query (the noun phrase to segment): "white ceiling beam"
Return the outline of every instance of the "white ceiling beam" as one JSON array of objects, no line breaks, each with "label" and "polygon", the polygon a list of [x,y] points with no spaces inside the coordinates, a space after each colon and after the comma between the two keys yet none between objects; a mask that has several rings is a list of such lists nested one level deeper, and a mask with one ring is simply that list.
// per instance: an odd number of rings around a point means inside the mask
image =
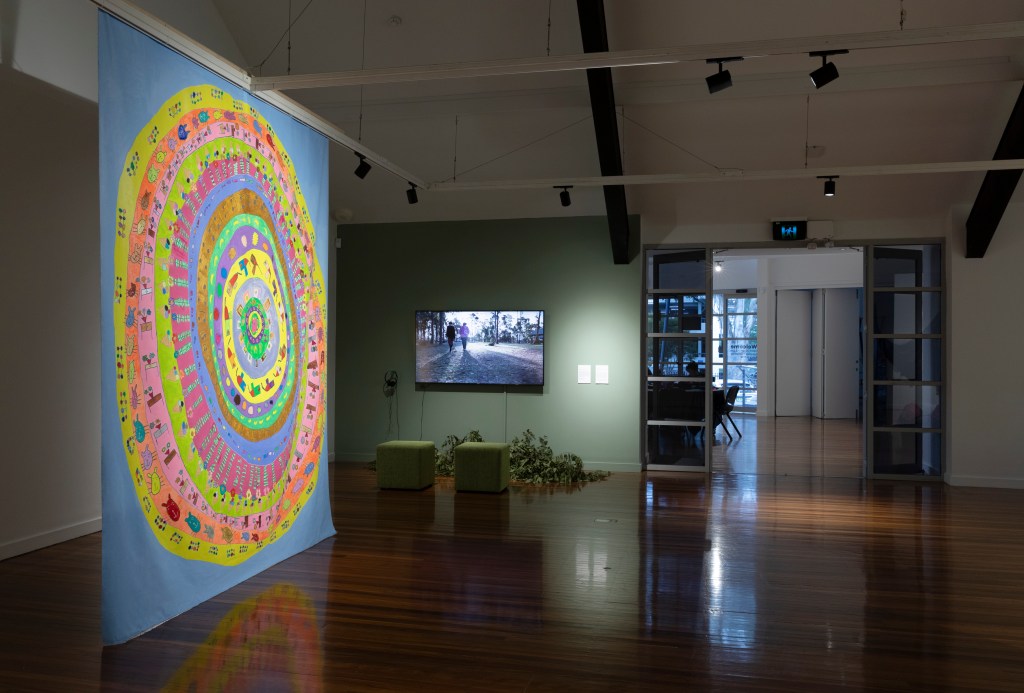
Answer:
[{"label": "white ceiling beam", "polygon": [[890,164],[836,167],[764,170],[722,169],[716,172],[700,173],[677,173],[574,177],[468,182],[441,182],[429,184],[426,189],[431,192],[463,192],[474,191],[552,188],[568,186],[581,187],[595,187],[609,185],[638,185],[702,183],[819,178],[824,177],[852,177],[977,172],[996,170],[1024,170],[1024,159],[994,160],[905,164]]},{"label": "white ceiling beam", "polygon": [[660,65],[692,61],[700,61],[719,56],[743,56],[749,58],[773,55],[792,55],[832,49],[858,50],[915,46],[1024,37],[1024,21],[832,35],[622,51],[415,66],[379,68],[316,74],[251,77],[252,91],[301,89],[399,83],[461,78],[473,78],[581,70],[600,68]]},{"label": "white ceiling beam", "polygon": [[[1009,56],[993,56],[984,58],[863,66],[841,66],[841,78],[828,85],[829,94],[846,93],[884,89],[904,90],[926,87],[1020,81],[1024,76],[1024,72]],[[768,97],[803,96],[814,92],[806,71],[799,73],[741,73],[739,68],[733,68],[733,88],[714,94],[715,101]],[[670,104],[708,100],[709,95],[705,79],[651,82],[638,82],[619,80],[616,84],[617,103],[622,106],[642,104]]]},{"label": "white ceiling beam", "polygon": [[[90,0],[98,7],[143,32],[182,55],[194,61],[228,81],[248,91],[253,91],[250,75],[239,67],[163,21],[126,0]],[[258,98],[276,107],[285,113],[320,133],[330,140],[363,156],[374,165],[422,189],[428,184],[420,178],[406,171],[347,135],[344,131],[283,94],[274,90],[261,90]]]},{"label": "white ceiling beam", "polygon": [[[576,86],[547,87],[534,89],[477,91],[444,95],[421,95],[405,98],[367,98],[362,104],[363,117],[375,121],[402,121],[421,118],[544,109],[589,108],[589,96],[585,81]],[[1024,78],[1024,71],[1006,55],[989,57],[895,65],[843,68],[841,79],[829,85],[829,94],[882,89],[908,89],[924,87],[1018,81]],[[708,102],[709,97],[705,79],[634,82],[620,79],[615,83],[616,101],[619,106]],[[734,74],[734,87],[714,95],[714,101],[795,95],[803,96],[813,89],[805,73],[756,73],[744,75]],[[315,93],[307,92],[303,97],[304,104],[332,122],[358,121],[361,105],[359,99],[339,90],[324,90]]]}]

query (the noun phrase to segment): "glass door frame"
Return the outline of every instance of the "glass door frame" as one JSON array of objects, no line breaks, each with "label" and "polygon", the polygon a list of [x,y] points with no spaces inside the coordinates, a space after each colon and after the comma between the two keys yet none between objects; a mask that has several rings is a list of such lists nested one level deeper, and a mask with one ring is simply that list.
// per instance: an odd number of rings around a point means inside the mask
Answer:
[{"label": "glass door frame", "polygon": [[[697,472],[709,474],[711,470],[712,444],[703,444],[703,464],[682,465],[650,464],[648,451],[649,431],[650,426],[694,426],[696,422],[680,422],[649,419],[647,395],[649,384],[660,382],[694,382],[694,377],[676,376],[657,376],[648,372],[647,359],[647,338],[668,337],[673,335],[647,331],[647,311],[649,299],[654,296],[669,294],[704,294],[704,333],[685,333],[689,338],[702,340],[705,358],[704,379],[704,421],[700,423],[704,442],[710,440],[712,419],[707,413],[712,411],[712,394],[711,381],[712,369],[711,338],[713,268],[712,247],[704,245],[694,246],[643,246],[641,255],[643,260],[641,301],[642,305],[642,316],[640,360],[641,380],[640,458],[642,470],[654,471]],[[665,255],[693,253],[704,252],[704,287],[647,288],[657,278],[648,276],[648,258]]]},{"label": "glass door frame", "polygon": [[[947,387],[950,358],[947,335],[949,331],[950,303],[948,289],[949,269],[948,246],[943,238],[918,238],[910,239],[876,240],[866,245],[864,254],[865,274],[865,424],[864,428],[865,476],[869,479],[900,479],[935,482],[943,482],[946,474],[949,448]],[[934,475],[875,472],[875,431],[880,433],[901,432],[939,435],[939,473]],[[875,249],[899,247],[937,245],[939,258],[938,286],[922,287],[875,287]],[[877,425],[875,416],[876,402],[875,398],[876,386],[934,387],[938,390],[939,414],[937,426],[904,428]],[[937,294],[940,299],[940,330],[936,333],[922,333],[919,323],[913,333],[875,333],[875,301],[876,293],[907,293],[917,296],[918,314],[914,317],[919,320],[920,304],[924,294]],[[917,370],[920,370],[920,354],[923,340],[937,340],[940,348],[939,369],[939,380],[925,380],[919,377],[907,380],[876,379],[875,339],[914,340],[917,344]]]},{"label": "glass door frame", "polygon": [[[949,448],[948,407],[950,307],[948,287],[950,246],[943,237],[843,240],[839,245],[863,249],[864,335],[864,373],[862,394],[864,399],[863,438],[864,458],[862,462],[864,478],[901,479],[942,482],[948,472]],[[941,295],[941,331],[937,334],[911,334],[898,337],[938,339],[941,351],[939,382],[918,380],[918,384],[938,387],[940,409],[938,428],[930,427],[925,431],[940,433],[940,469],[938,474],[929,476],[874,473],[874,423],[875,405],[874,396],[876,384],[885,385],[887,381],[876,381],[874,346],[876,337],[874,321],[874,275],[873,260],[875,247],[910,246],[938,244],[941,266],[939,271],[940,287],[928,287],[927,292]],[[641,389],[640,458],[642,469],[678,471],[702,471],[711,474],[713,446],[705,446],[704,466],[673,467],[665,465],[647,465],[648,414],[646,394],[649,380],[646,365],[647,341],[646,318],[648,294],[647,260],[650,253],[682,252],[703,250],[705,254],[705,292],[709,299],[705,303],[705,354],[711,356],[712,343],[713,251],[734,248],[761,249],[802,246],[803,242],[781,243],[755,242],[741,243],[686,245],[658,244],[644,245],[641,252],[643,259],[641,298],[643,322],[640,333]],[[711,367],[705,367],[705,411],[711,411]]]}]

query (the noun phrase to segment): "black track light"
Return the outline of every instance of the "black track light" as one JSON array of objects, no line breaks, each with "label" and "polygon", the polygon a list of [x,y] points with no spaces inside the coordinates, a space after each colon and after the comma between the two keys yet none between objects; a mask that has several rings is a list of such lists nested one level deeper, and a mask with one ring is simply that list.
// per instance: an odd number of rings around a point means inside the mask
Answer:
[{"label": "black track light", "polygon": [[715,58],[707,59],[706,64],[718,64],[718,72],[707,77],[706,82],[708,87],[709,93],[713,94],[723,90],[732,86],[731,73],[727,70],[723,70],[723,63],[728,62],[741,61],[744,57],[735,57]]},{"label": "black track light", "polygon": [[834,63],[824,62],[822,66],[810,73],[811,80],[814,86],[819,89],[839,77],[838,70]]},{"label": "black track light", "polygon": [[809,53],[810,57],[822,57],[822,66],[809,74],[813,85],[819,89],[838,78],[839,75],[838,70],[834,63],[828,62],[828,57],[833,55],[846,54],[850,51],[843,49],[836,50],[818,51]]},{"label": "black track light", "polygon": [[824,188],[824,196],[830,198],[836,196],[836,186],[835,179],[840,176],[819,176],[818,179],[825,179]]},{"label": "black track light", "polygon": [[566,207],[571,206],[571,199],[569,189],[574,186],[556,186],[555,185],[556,189],[561,188],[559,195],[561,206]]},{"label": "black track light", "polygon": [[354,173],[359,179],[364,179],[370,171],[372,167],[371,165],[362,154],[356,154],[360,161]]},{"label": "black track light", "polygon": [[716,93],[732,86],[731,73],[727,70],[723,70],[722,63],[719,63],[719,71],[707,77],[706,81],[710,95]]},{"label": "black track light", "polygon": [[408,204],[413,205],[418,203],[418,198],[416,190],[416,186],[410,182],[409,184],[410,186],[406,193]]}]

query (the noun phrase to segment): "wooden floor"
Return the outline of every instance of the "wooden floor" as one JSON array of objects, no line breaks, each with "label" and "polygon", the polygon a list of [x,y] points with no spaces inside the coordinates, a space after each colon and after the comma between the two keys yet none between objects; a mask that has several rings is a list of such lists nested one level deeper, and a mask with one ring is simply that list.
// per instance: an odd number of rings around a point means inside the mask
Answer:
[{"label": "wooden floor", "polygon": [[839,477],[860,478],[865,476],[864,461],[864,433],[863,422],[852,419],[822,419],[810,417],[757,417],[752,414],[733,412],[732,417],[736,431],[728,420],[725,424],[733,436],[731,440],[719,427],[716,432],[717,444],[713,446],[712,471],[734,474],[762,474],[816,477]]},{"label": "wooden floor", "polygon": [[698,475],[622,473],[578,489],[515,488],[501,495],[455,493],[450,481],[421,492],[378,491],[364,464],[334,464],[331,482],[337,536],[124,645],[103,649],[100,643],[100,534],[0,562],[0,690],[5,691],[741,691],[1024,691],[1024,491],[959,489],[917,482],[868,482],[863,479],[743,474]]}]

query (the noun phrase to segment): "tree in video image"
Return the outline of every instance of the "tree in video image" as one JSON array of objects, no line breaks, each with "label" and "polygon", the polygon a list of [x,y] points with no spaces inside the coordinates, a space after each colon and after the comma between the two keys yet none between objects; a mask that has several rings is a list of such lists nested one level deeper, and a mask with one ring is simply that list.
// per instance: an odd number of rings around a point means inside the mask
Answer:
[{"label": "tree in video image", "polygon": [[540,310],[522,310],[506,311],[483,310],[479,311],[416,311],[416,383],[512,385],[542,385],[544,381],[544,312]]}]

